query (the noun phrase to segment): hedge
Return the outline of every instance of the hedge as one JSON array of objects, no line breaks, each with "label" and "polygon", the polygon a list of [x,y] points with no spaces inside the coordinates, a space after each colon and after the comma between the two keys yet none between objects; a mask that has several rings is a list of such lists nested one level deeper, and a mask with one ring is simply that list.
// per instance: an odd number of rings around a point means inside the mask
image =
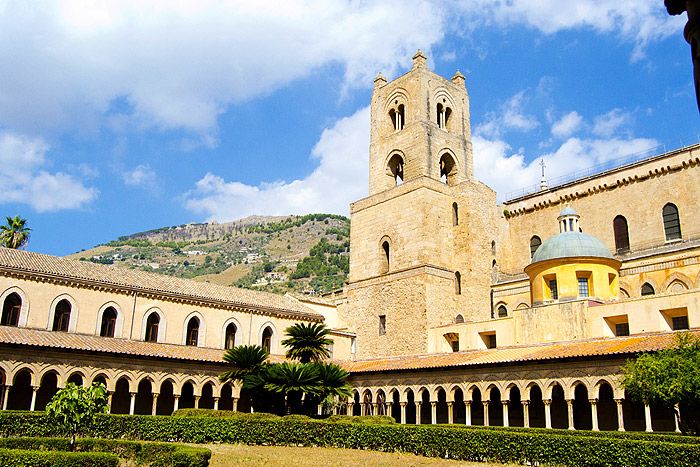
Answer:
[{"label": "hedge", "polygon": [[[99,417],[89,435],[103,438],[118,437],[146,440],[203,443],[235,443],[265,445],[318,446],[405,452],[432,457],[447,457],[461,460],[551,464],[579,466],[700,466],[700,444],[683,443],[655,440],[600,436],[578,435],[574,432],[561,433],[557,429],[545,432],[487,429],[480,427],[468,427],[417,425],[345,423],[330,423],[322,421],[262,420],[237,418],[104,415]],[[0,413],[0,436],[23,434],[30,435],[56,435],[57,426],[46,424],[43,414]]]},{"label": "hedge", "polygon": [[[106,439],[91,439],[77,438],[74,453],[67,452],[69,448],[69,440],[64,438],[19,437],[17,438],[0,438],[0,450],[9,452],[36,453],[40,457],[47,457],[56,456],[61,460],[67,454],[79,454],[85,457],[101,457],[127,460],[136,465],[149,465],[155,467],[175,466],[182,467],[207,467],[212,452],[208,449],[168,443],[149,443],[134,441]],[[70,463],[46,464],[55,466],[74,465]],[[86,461],[80,465],[93,465]],[[0,465],[15,465],[5,463],[0,462]],[[35,465],[29,461],[26,465]],[[95,465],[104,465],[100,463]]]},{"label": "hedge", "polygon": [[[248,413],[233,411],[208,409],[189,408],[185,409],[179,409],[173,413],[173,416],[186,417],[203,417],[230,418],[250,420],[286,420],[303,421],[312,420],[313,418],[305,415],[293,414],[281,417],[275,414],[265,413],[260,412],[254,413]],[[381,415],[350,416],[346,415],[333,415],[322,420],[327,422],[338,423],[354,423],[377,424],[391,424],[396,422],[393,417]]]},{"label": "hedge", "polygon": [[51,452],[30,450],[8,449],[4,449],[0,448],[0,465],[18,467],[117,467],[119,463],[119,458],[113,454],[97,452]]}]

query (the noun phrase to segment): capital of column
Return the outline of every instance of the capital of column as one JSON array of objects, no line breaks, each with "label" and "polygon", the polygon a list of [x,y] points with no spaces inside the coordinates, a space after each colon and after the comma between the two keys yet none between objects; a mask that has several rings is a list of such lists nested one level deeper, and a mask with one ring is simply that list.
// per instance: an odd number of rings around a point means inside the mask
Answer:
[{"label": "capital of column", "polygon": [[510,404],[510,400],[502,400],[501,403],[502,405],[507,406]]},{"label": "capital of column", "polygon": [[400,402],[400,406],[402,407],[406,407],[407,403],[408,402]]},{"label": "capital of column", "polygon": [[472,403],[472,401],[470,400],[466,400],[464,401],[465,405],[465,406],[470,407]]},{"label": "capital of column", "polygon": [[447,404],[448,407],[452,407],[454,403],[452,401],[448,401]]},{"label": "capital of column", "polygon": [[543,403],[546,407],[547,406],[551,405],[552,401],[551,399],[543,399]]},{"label": "capital of column", "polygon": [[33,391],[36,392],[39,390],[40,386],[31,386]]},{"label": "capital of column", "polygon": [[598,398],[590,398],[589,401],[589,403],[593,405],[593,404],[597,404],[598,400]]},{"label": "capital of column", "polygon": [[430,401],[432,407],[436,407],[437,403],[437,401]]},{"label": "capital of column", "polygon": [[137,395],[138,392],[134,392],[130,391],[129,393],[132,397]]},{"label": "capital of column", "polygon": [[484,400],[483,399],[482,404],[487,407],[489,405],[490,401],[488,400]]},{"label": "capital of column", "polygon": [[526,406],[528,406],[530,402],[529,400],[521,400],[521,405]]},{"label": "capital of column", "polygon": [[614,399],[617,405],[622,405],[622,404],[624,400],[624,398],[617,398],[615,399]]},{"label": "capital of column", "polygon": [[566,401],[567,405],[572,406],[574,401],[573,399],[566,399]]},{"label": "capital of column", "polygon": [[220,400],[220,397],[213,397],[213,400],[216,401]]}]

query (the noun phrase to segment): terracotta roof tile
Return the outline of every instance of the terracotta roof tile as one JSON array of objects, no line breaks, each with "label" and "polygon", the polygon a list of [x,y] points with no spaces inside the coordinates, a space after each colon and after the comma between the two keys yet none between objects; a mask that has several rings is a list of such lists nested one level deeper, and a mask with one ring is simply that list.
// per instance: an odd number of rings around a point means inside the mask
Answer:
[{"label": "terracotta roof tile", "polygon": [[[396,357],[380,359],[363,360],[352,362],[344,362],[343,366],[352,373],[359,373],[463,367],[521,362],[555,360],[559,359],[615,355],[628,355],[640,352],[659,350],[674,345],[676,332],[668,332],[627,337],[604,338],[578,341],[521,346],[426,355]],[[700,330],[689,331],[695,335],[700,336]]]},{"label": "terracotta roof tile", "polygon": [[200,301],[217,303],[221,305],[247,309],[251,311],[264,311],[269,313],[316,321],[320,321],[324,318],[293,298],[275,294],[213,284],[120,267],[96,264],[88,261],[83,261],[0,247],[0,271],[21,272],[39,276],[95,283],[126,290]]}]

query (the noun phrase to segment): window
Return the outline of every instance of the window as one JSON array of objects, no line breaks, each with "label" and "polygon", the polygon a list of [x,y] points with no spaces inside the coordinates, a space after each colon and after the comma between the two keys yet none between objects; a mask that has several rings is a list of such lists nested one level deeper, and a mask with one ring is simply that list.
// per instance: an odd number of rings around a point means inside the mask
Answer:
[{"label": "window", "polygon": [[589,297],[589,278],[587,277],[579,277],[577,278],[578,282],[578,296],[581,297]]},{"label": "window", "polygon": [[648,283],[644,283],[641,288],[641,295],[644,296],[654,295],[655,291],[653,287]]},{"label": "window", "polygon": [[235,324],[231,323],[227,325],[225,332],[225,349],[232,349],[235,345],[235,338],[237,329]]},{"label": "window", "polygon": [[447,129],[447,125],[452,112],[452,110],[444,105],[446,99],[443,99],[443,103],[437,103],[437,124],[439,128],[443,129]]},{"label": "window", "polygon": [[629,323],[627,322],[622,322],[624,323],[619,323],[615,324],[615,335],[618,336],[629,336],[630,334],[629,327]]},{"label": "window", "polygon": [[535,253],[542,243],[541,239],[537,236],[536,235],[530,238],[530,255],[531,259],[533,258]]},{"label": "window", "polygon": [[459,271],[455,272],[455,279],[454,277],[455,285],[455,294],[460,296],[461,292],[461,275]]},{"label": "window", "polygon": [[261,344],[264,349],[269,353],[271,352],[271,348],[273,332],[271,328],[268,326],[263,331]]},{"label": "window", "polygon": [[496,348],[497,344],[496,337],[496,333],[492,331],[488,332],[480,333],[480,336],[482,339],[486,348],[490,349],[492,348]]},{"label": "window", "polygon": [[630,250],[628,226],[625,216],[617,215],[614,219],[613,223],[615,246],[617,254],[621,254],[629,252]]},{"label": "window", "polygon": [[[393,127],[395,131],[403,130],[404,126],[405,114],[403,103],[394,109],[391,109],[389,113],[391,118]],[[396,105],[399,101],[394,101]]]},{"label": "window", "polygon": [[459,350],[459,340],[453,340],[451,343],[452,351],[454,352],[458,352]]},{"label": "window", "polygon": [[384,241],[382,244],[382,251],[383,255],[382,256],[381,273],[384,274],[388,273],[390,265],[390,246],[388,241]]},{"label": "window", "polygon": [[404,179],[404,162],[402,157],[398,154],[394,154],[389,160],[387,167],[387,175],[393,179],[395,186],[398,186],[402,184]]},{"label": "window", "polygon": [[53,326],[53,331],[68,332],[69,328],[71,309],[72,308],[70,303],[67,299],[63,299],[58,302],[55,308]]},{"label": "window", "polygon": [[114,337],[115,335],[116,322],[117,318],[117,313],[115,308],[110,306],[106,308],[103,312],[100,330],[100,336],[105,337]]},{"label": "window", "polygon": [[379,335],[385,335],[386,333],[386,315],[379,315]]},{"label": "window", "polygon": [[507,317],[508,316],[507,309],[505,305],[501,304],[497,309],[497,314],[499,318]]},{"label": "window", "polygon": [[549,292],[547,298],[549,298],[553,300],[557,300],[558,298],[558,294],[557,283],[556,278],[547,280],[548,292]]},{"label": "window", "polygon": [[11,326],[18,326],[21,307],[22,302],[20,296],[16,293],[13,292],[6,297],[3,305],[2,314],[0,321],[0,325]]},{"label": "window", "polygon": [[448,344],[452,352],[458,352],[459,350],[459,336],[457,333],[449,332],[451,333],[447,333],[443,336]]},{"label": "window", "polygon": [[451,186],[455,183],[455,176],[457,172],[457,167],[455,162],[451,155],[447,154],[442,154],[439,164],[440,170],[440,180],[444,183]]},{"label": "window", "polygon": [[672,317],[672,329],[675,330],[685,330],[689,329],[689,325],[688,316],[686,315],[681,315],[683,316],[678,316]]},{"label": "window", "polygon": [[457,226],[459,223],[459,221],[458,204],[456,202],[452,204],[452,216],[453,226]]},{"label": "window", "polygon": [[454,321],[457,325],[458,324],[464,323],[464,319],[463,315],[459,314],[455,317]]},{"label": "window", "polygon": [[199,319],[196,317],[192,317],[189,321],[187,325],[185,345],[192,346],[198,346],[198,338],[200,323]]},{"label": "window", "polygon": [[158,342],[158,332],[159,328],[160,316],[156,312],[152,312],[148,317],[146,325],[146,330],[144,340],[148,342]]},{"label": "window", "polygon": [[673,203],[668,203],[663,208],[663,221],[666,241],[681,239],[681,232],[678,208]]}]

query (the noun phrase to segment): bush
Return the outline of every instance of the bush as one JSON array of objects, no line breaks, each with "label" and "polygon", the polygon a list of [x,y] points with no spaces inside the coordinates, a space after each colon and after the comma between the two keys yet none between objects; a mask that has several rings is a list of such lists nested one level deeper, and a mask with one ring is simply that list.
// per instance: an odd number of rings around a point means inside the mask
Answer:
[{"label": "bush", "polygon": [[6,466],[25,467],[118,467],[119,459],[115,454],[103,453],[61,452],[52,452],[28,450],[6,449],[0,449],[0,465]]},{"label": "bush", "polygon": [[275,420],[280,419],[280,416],[274,414],[262,412],[250,413],[222,410],[188,408],[186,409],[178,409],[171,415],[181,417],[204,417],[225,418],[229,418],[253,420]]},{"label": "bush", "polygon": [[333,415],[324,420],[333,423],[351,423],[374,424],[394,424],[396,423],[393,417],[382,415],[348,416],[350,415]]}]

